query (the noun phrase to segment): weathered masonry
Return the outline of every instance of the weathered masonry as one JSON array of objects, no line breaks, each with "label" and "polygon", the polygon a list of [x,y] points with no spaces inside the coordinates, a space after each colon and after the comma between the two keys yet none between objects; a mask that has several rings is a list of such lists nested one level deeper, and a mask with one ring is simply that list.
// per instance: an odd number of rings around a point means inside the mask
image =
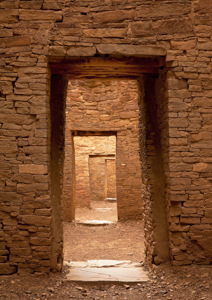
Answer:
[{"label": "weathered masonry", "polygon": [[[197,263],[211,264],[212,260],[212,139],[212,43],[211,39],[212,25],[212,4],[210,0],[160,0],[156,1],[120,0],[101,1],[97,0],[80,1],[76,0],[34,0],[30,1],[14,0],[0,1],[0,274],[10,274],[14,272],[47,272],[61,269],[63,259],[62,224],[62,213],[63,175],[66,171],[64,163],[65,115],[68,82],[76,80],[101,79],[134,80],[138,83],[139,127],[139,149],[142,179],[141,194],[143,215],[145,226],[145,241],[147,261],[152,264],[170,259],[174,265]],[[74,193],[73,181],[68,188]],[[69,145],[70,154],[75,149]],[[75,168],[73,160],[70,165]]]}]

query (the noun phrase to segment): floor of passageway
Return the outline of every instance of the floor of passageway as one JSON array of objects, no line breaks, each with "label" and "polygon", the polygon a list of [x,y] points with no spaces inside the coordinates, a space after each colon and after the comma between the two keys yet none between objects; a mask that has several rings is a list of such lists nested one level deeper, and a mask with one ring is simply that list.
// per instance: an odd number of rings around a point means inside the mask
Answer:
[{"label": "floor of passageway", "polygon": [[81,207],[77,207],[75,213],[75,219],[76,221],[83,220],[106,220],[116,222],[117,220],[117,205],[116,201],[92,201],[91,204],[91,208]]},{"label": "floor of passageway", "polygon": [[94,219],[99,220],[104,220],[115,221],[117,217],[115,213],[116,203],[107,203],[93,203],[93,209],[79,209],[77,213],[77,220],[74,222],[68,222],[64,223],[64,260],[77,261],[95,260],[100,259],[123,260],[129,260],[135,262],[140,262],[144,260],[144,233],[142,220],[120,222],[116,222],[112,225],[100,226],[86,226],[78,223],[79,220],[90,220]]}]

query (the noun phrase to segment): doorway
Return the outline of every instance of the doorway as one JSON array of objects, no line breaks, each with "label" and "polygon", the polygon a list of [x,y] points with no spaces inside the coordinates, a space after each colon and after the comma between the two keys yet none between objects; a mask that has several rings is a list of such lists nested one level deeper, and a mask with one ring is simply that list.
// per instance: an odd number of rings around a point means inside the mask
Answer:
[{"label": "doorway", "polygon": [[[66,189],[74,183],[74,187],[72,193],[75,200],[74,205],[74,215],[76,206],[90,206],[90,195],[89,164],[89,155],[116,155],[116,186],[118,219],[142,218],[142,206],[143,208],[141,193],[142,178],[139,153],[139,93],[137,80],[125,78],[121,79],[113,78],[93,78],[91,79],[81,79],[69,80],[67,89],[66,112],[65,147],[65,162],[63,187],[64,191],[63,196],[64,200],[65,214],[68,214],[68,204],[72,199],[71,193]],[[90,162],[98,159],[90,156]],[[105,160],[99,157],[98,160]],[[106,190],[103,186],[102,191]]]},{"label": "doorway", "polygon": [[[71,131],[75,166],[73,175],[75,184],[74,194],[75,202],[75,228],[70,228],[70,224],[64,222],[65,259],[77,259],[80,245],[86,244],[86,248],[82,247],[80,254],[81,259],[86,254],[87,259],[96,259],[101,256],[106,259],[117,258],[135,258],[133,253],[127,249],[138,243],[142,254],[144,239],[137,241],[136,235],[141,236],[142,220],[142,203],[141,190],[142,180],[139,153],[139,93],[137,80],[126,78],[121,79],[113,78],[93,78],[89,79],[69,80],[68,84],[66,106],[66,131]],[[116,222],[127,218],[132,222]],[[67,250],[69,243],[71,239],[72,250]],[[65,166],[66,158],[71,155],[65,151]],[[74,246],[74,240],[78,240],[79,244]],[[86,222],[90,227],[81,227]],[[138,255],[139,249],[133,251]],[[89,248],[91,253],[87,253]]]},{"label": "doorway", "polygon": [[[136,92],[139,109],[131,112],[121,112],[120,117],[115,116],[112,101],[108,110],[101,117],[101,122],[97,122],[93,108],[98,106],[101,111],[103,98],[99,101],[90,102],[90,107],[85,115],[91,122],[87,127],[82,119],[83,113],[74,120],[73,126],[80,124],[80,128],[74,126],[74,130],[96,130],[91,125],[98,124],[104,124],[109,114],[115,123],[119,119],[122,129],[109,125],[108,130],[117,130],[117,165],[119,169],[118,175],[122,174],[123,177],[116,178],[118,216],[120,220],[136,219],[143,214],[144,220],[147,259],[152,262],[160,257],[165,261],[168,256],[168,245],[165,206],[165,174],[167,158],[166,153],[167,145],[166,141],[167,131],[166,123],[167,117],[167,102],[164,96],[164,85],[165,81],[164,72],[159,70],[162,61],[155,59],[128,59],[94,58],[86,60],[78,60],[66,63],[65,68],[63,62],[51,62],[52,75],[52,83],[61,81],[65,83],[57,87],[60,91],[56,101],[56,96],[52,96],[51,101],[52,133],[53,138],[51,148],[53,153],[52,157],[56,157],[56,162],[52,160],[52,181],[56,182],[54,176],[56,170],[60,170],[57,175],[63,178],[63,187],[69,188],[68,200],[62,201],[57,182],[52,191],[52,200],[56,197],[57,201],[53,200],[53,229],[54,241],[58,238],[62,245],[60,230],[54,227],[55,222],[60,225],[60,215],[57,211],[58,204],[63,202],[63,220],[73,220],[75,213],[75,204],[74,193],[75,185],[73,177],[75,170],[73,142],[70,165],[65,163],[63,170],[60,163],[65,161],[64,156],[64,141],[65,131],[64,120],[68,121],[68,116],[64,117],[66,99],[64,90],[68,91],[67,87],[71,80],[73,84],[80,83],[82,89],[86,81],[95,79],[115,82],[125,80],[125,85],[129,88],[129,82],[136,82]],[[138,130],[136,141],[139,137],[139,144],[134,152],[130,147],[131,143],[127,143],[126,133],[132,133],[134,129]],[[136,166],[137,172],[142,164],[142,182],[139,186],[138,181],[132,168],[134,160],[134,153],[141,157]],[[130,193],[137,185],[142,192],[142,198],[136,197],[139,201],[139,206]],[[138,127],[131,124],[126,124],[126,119],[132,120],[138,112]],[[59,117],[60,130],[56,141],[58,145],[54,148],[56,136],[54,130]],[[122,95],[119,107],[125,106],[128,95],[128,91]],[[62,99],[59,111],[55,109],[58,99]],[[76,100],[83,97],[74,89]],[[92,99],[91,93],[86,93],[87,101]],[[99,87],[93,81],[94,86],[99,94]],[[131,161],[127,165],[124,155]],[[65,172],[65,168],[69,169],[71,176]],[[55,90],[52,84],[51,94],[53,95]],[[68,185],[64,184],[66,179],[70,180]],[[131,141],[136,140],[131,134]],[[120,85],[118,90],[122,90]],[[128,197],[124,198],[127,193]]]},{"label": "doorway", "polygon": [[[116,134],[108,132],[95,132],[95,133],[84,132],[82,137],[82,131],[80,136],[74,136],[73,141],[74,145],[75,161],[75,218],[76,221],[95,220],[117,221],[116,175]],[[108,163],[110,160],[112,164]]]}]

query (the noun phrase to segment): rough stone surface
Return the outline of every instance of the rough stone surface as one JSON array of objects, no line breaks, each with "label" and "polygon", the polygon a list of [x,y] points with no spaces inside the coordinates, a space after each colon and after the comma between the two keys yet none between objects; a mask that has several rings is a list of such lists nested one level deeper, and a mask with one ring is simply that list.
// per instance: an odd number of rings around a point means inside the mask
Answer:
[{"label": "rough stone surface", "polygon": [[149,57],[154,56],[152,57],[161,56],[165,56],[166,52],[165,48],[154,47],[150,46],[130,45],[125,45],[107,44],[105,45],[103,44],[99,45],[97,45],[97,52],[100,54],[105,54],[113,56],[124,56],[143,57]]}]

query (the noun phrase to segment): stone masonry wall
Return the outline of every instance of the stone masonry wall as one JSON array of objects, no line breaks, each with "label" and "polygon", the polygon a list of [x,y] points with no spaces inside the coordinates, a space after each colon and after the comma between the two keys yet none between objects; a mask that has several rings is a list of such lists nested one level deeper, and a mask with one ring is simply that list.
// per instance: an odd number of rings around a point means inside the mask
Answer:
[{"label": "stone masonry wall", "polygon": [[[51,124],[50,115],[50,94],[51,74],[48,61],[58,61],[97,55],[110,57],[131,56],[143,56],[147,57],[166,56],[164,87],[164,100],[167,105],[157,111],[166,117],[166,122],[160,122],[160,129],[164,134],[162,146],[164,181],[164,191],[166,199],[166,215],[168,223],[169,245],[171,259],[174,264],[211,263],[212,257],[212,166],[211,136],[212,128],[212,86],[211,82],[212,68],[211,56],[212,52],[211,32],[212,28],[212,4],[210,0],[143,0],[76,1],[62,0],[34,0],[30,1],[11,0],[0,2],[0,262],[0,274],[7,274],[15,272],[46,272],[60,268],[59,259],[62,249],[53,247],[53,243],[59,243],[56,238],[58,226],[52,226],[52,218],[61,207],[53,205],[55,196],[50,197],[51,186],[50,175],[50,156],[51,152],[50,141]],[[154,245],[154,235],[146,228],[145,232],[148,260],[157,255],[157,250]],[[145,212],[146,224],[150,224],[154,234],[154,214]],[[152,202],[147,200],[151,197],[146,197],[144,210],[152,212]],[[59,217],[56,222],[62,223]]]},{"label": "stone masonry wall", "polygon": [[105,198],[115,198],[117,197],[116,190],[116,160],[114,159],[106,159],[105,162],[105,173],[106,171],[105,180],[106,180],[105,187]]},{"label": "stone masonry wall", "polygon": [[[91,201],[101,201],[105,200],[105,193],[106,185],[105,187],[106,181],[106,157],[98,156],[90,156],[89,159],[89,167],[90,185],[90,189]],[[116,182],[113,183],[116,185]]]},{"label": "stone masonry wall", "polygon": [[[108,79],[96,80],[90,79],[88,80],[70,80],[67,93],[67,109],[70,116],[70,124],[67,122],[67,130],[109,131],[113,131],[117,132],[116,147],[117,196],[118,214],[119,218],[135,218],[141,215],[142,211],[141,188],[141,173],[138,148],[138,118],[139,114],[138,105],[138,85],[136,80],[120,80]],[[86,153],[86,144],[79,146],[75,142],[76,170],[76,181],[77,190],[82,189],[78,187],[86,182],[78,179],[78,172],[77,167],[81,159],[77,157],[78,153]],[[85,194],[81,195],[76,190],[76,195],[80,196],[75,200],[78,204],[81,198],[84,203],[90,203],[89,196]],[[105,145],[106,152],[101,154],[115,154],[115,151],[110,152],[110,148]],[[87,165],[86,160],[81,160],[83,162]],[[88,176],[88,169],[85,175]],[[83,147],[81,151],[80,147]]]}]

